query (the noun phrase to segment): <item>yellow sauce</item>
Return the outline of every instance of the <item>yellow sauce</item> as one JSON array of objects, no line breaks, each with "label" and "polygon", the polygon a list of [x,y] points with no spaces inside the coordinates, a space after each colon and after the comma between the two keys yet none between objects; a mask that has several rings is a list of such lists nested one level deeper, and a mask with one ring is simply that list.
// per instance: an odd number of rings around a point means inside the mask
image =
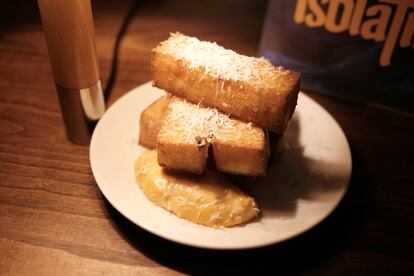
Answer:
[{"label": "yellow sauce", "polygon": [[256,217],[259,211],[254,200],[239,189],[225,176],[217,172],[210,170],[206,170],[204,174],[200,175],[185,173],[168,171],[163,169],[158,165],[156,151],[150,151],[137,159],[135,166],[136,179],[146,197],[152,202],[166,209],[181,218],[186,219],[194,223],[205,225],[211,227],[227,227],[237,225],[248,221]]}]

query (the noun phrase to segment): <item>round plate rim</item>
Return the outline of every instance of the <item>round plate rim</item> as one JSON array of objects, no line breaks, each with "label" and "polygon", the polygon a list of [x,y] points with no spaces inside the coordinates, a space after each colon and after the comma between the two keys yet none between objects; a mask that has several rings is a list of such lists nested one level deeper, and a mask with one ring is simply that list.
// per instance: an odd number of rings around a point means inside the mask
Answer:
[{"label": "round plate rim", "polygon": [[[198,244],[195,242],[190,242],[161,233],[141,222],[136,220],[129,215],[128,212],[124,212],[116,203],[111,200],[111,196],[107,194],[104,188],[97,179],[96,170],[93,154],[93,150],[96,138],[95,131],[93,132],[90,143],[89,156],[92,173],[96,183],[100,191],[108,201],[117,211],[131,222],[154,235],[165,239],[174,242],[187,246],[205,249],[224,250],[230,250],[253,249],[268,246],[286,241],[301,235],[310,230],[319,224],[333,213],[343,199],[349,187],[353,167],[351,151],[348,140],[341,126],[329,112],[317,102],[300,90],[301,97],[302,97],[316,105],[332,119],[345,139],[347,148],[346,148],[349,158],[349,173],[347,173],[347,178],[342,193],[329,212],[322,216],[311,225],[310,226],[285,237],[273,240],[263,242],[259,242],[253,245],[236,245],[232,246],[202,245]],[[108,116],[115,106],[127,99],[130,94],[140,89],[145,89],[145,87],[151,85],[151,82],[146,82],[134,88],[127,92],[119,98],[108,108],[103,116],[97,124],[95,130],[99,128],[105,116]]]}]

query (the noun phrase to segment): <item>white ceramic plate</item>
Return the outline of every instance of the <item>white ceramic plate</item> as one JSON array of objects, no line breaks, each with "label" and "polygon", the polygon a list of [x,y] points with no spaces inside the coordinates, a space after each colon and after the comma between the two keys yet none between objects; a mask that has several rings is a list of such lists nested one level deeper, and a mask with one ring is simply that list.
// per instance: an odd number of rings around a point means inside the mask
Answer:
[{"label": "white ceramic plate", "polygon": [[138,145],[139,123],[140,113],[151,103],[162,95],[163,91],[152,87],[149,82],[127,93],[109,108],[95,129],[90,145],[90,160],[93,174],[100,189],[109,202],[122,214],[135,224],[154,234],[172,241],[196,247],[219,249],[238,249],[258,247],[273,244],[296,236],[316,225],[334,210],[346,192],[351,174],[351,154],[346,138],[339,125],[321,106],[301,92],[295,114],[285,135],[283,143],[284,149],[274,164],[269,167],[267,176],[251,187],[250,193],[256,200],[262,211],[262,216],[256,220],[245,225],[230,228],[216,229],[198,225],[181,219],[148,201],[141,191],[135,180],[134,171],[134,162],[146,149]]}]

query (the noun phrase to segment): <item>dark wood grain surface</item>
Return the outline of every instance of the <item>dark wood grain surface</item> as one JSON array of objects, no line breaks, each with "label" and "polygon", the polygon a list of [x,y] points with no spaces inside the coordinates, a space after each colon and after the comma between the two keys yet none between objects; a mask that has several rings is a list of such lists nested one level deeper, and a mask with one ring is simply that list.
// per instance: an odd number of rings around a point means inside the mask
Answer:
[{"label": "dark wood grain surface", "polygon": [[[88,155],[89,147],[71,144],[66,137],[52,77],[44,38],[35,1],[18,0],[0,3],[0,275],[81,274],[85,275],[106,274],[110,275],[171,274],[179,273],[202,274],[248,273],[291,274],[299,273],[336,275],[363,274],[409,274],[413,272],[414,225],[413,221],[414,199],[413,193],[414,177],[413,171],[414,137],[412,129],[400,127],[376,119],[369,115],[363,106],[356,106],[311,93],[308,94],[330,112],[344,129],[352,149],[353,173],[349,191],[336,211],[318,226],[293,240],[261,249],[227,252],[190,248],[161,239],[132,224],[116,211],[102,196],[91,173]],[[151,1],[143,4],[134,18],[121,45],[118,78],[108,104],[112,103],[129,90],[150,79],[150,49],[176,30],[210,40],[249,55],[256,55],[266,5],[265,1]],[[94,13],[101,74],[104,84],[108,78],[115,35],[132,1],[94,1]]]}]

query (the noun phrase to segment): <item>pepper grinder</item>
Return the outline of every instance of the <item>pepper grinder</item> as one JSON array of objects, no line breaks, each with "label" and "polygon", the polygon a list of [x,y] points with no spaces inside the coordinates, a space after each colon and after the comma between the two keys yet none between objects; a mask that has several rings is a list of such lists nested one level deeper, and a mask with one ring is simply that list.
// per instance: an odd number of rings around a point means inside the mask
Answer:
[{"label": "pepper grinder", "polygon": [[94,127],[105,111],[105,105],[98,67],[92,12],[90,0],[37,0],[45,33],[50,60],[66,131],[69,140],[77,144],[89,144],[91,135]]}]

